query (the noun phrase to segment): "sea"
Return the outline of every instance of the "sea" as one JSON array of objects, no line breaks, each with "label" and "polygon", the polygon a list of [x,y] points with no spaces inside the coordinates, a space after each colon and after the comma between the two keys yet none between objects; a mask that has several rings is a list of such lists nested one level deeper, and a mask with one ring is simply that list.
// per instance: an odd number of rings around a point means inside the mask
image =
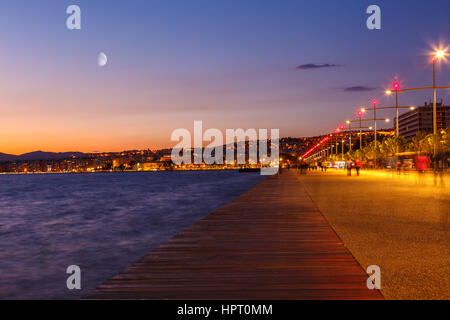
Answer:
[{"label": "sea", "polygon": [[[265,178],[257,173],[240,173],[236,171],[178,171],[172,172],[89,173],[73,174],[46,174],[0,175],[0,299],[78,299],[94,288],[178,233],[250,189]],[[72,274],[67,272],[67,268],[72,265],[79,266],[81,273],[81,289],[68,289],[67,280]]]}]

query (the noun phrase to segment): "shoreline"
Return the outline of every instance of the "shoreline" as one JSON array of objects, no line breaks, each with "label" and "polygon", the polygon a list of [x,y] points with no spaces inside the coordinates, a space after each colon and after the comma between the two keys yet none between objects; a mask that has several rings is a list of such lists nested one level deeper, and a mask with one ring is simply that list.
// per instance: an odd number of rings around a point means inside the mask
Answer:
[{"label": "shoreline", "polygon": [[145,171],[141,170],[137,170],[115,171],[91,171],[69,172],[63,172],[65,171],[59,172],[1,172],[0,175],[34,175],[57,174],[85,174],[108,173],[137,173],[162,172],[196,171],[239,171],[240,168],[221,169],[217,169],[185,169],[163,170],[149,170]]}]

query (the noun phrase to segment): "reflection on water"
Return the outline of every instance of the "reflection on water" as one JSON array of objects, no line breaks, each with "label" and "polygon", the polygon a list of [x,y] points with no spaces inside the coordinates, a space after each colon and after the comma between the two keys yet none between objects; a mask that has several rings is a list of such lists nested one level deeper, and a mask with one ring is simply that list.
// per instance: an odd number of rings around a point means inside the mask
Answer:
[{"label": "reflection on water", "polygon": [[[48,299],[52,298],[69,299],[78,298],[96,286],[177,233],[244,192],[263,179],[261,175],[222,171],[201,172],[102,173],[98,174],[26,175],[0,175],[0,299]],[[66,287],[66,268],[72,264],[81,266],[82,275],[82,291],[69,291]]]}]

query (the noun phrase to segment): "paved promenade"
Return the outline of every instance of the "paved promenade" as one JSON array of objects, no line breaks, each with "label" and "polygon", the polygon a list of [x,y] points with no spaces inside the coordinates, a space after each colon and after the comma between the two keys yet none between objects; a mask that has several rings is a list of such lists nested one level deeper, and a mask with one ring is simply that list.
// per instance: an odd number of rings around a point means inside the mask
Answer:
[{"label": "paved promenade", "polygon": [[235,200],[196,223],[98,287],[85,298],[92,299],[383,299],[382,295],[376,290],[369,290],[366,286],[367,276],[362,268],[350,253],[318,210],[293,172],[285,170],[281,176],[268,178]]},{"label": "paved promenade", "polygon": [[326,173],[312,172],[298,177],[318,208],[362,266],[377,265],[381,268],[381,291],[386,299],[450,299],[450,275],[449,271],[450,261],[450,180],[443,185],[439,178],[435,186],[433,174],[420,175],[416,173],[398,175],[382,171],[362,170],[361,175],[357,178],[354,171],[352,177],[347,177],[344,170],[330,170]]}]

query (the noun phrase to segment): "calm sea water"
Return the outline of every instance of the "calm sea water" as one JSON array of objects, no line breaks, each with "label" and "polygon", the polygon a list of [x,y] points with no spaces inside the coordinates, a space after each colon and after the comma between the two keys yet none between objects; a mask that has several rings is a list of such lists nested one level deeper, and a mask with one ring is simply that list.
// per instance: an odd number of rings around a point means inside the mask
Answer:
[{"label": "calm sea water", "polygon": [[[204,171],[196,172],[103,173],[93,174],[0,175],[0,299],[76,299],[92,289],[179,232],[246,191],[264,178],[257,174],[226,171]],[[70,265],[80,265],[82,277],[82,290],[68,290],[66,286],[66,268]]]}]

